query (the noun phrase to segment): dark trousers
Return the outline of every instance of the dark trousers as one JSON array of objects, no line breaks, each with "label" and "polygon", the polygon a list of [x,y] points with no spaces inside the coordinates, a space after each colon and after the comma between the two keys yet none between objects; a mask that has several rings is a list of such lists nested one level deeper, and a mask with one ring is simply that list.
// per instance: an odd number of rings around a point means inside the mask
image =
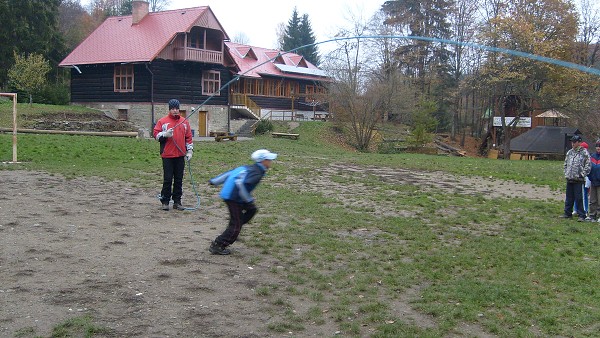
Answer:
[{"label": "dark trousers", "polygon": [[224,232],[215,239],[215,242],[225,247],[234,243],[237,239],[241,231],[242,226],[250,221],[256,213],[257,209],[253,203],[247,203],[243,204],[230,201],[225,201],[229,210],[230,218],[228,226]]},{"label": "dark trousers", "polygon": [[[567,181],[566,188],[565,206],[564,209],[565,215],[570,216],[572,215],[574,204],[575,202],[579,206],[583,206],[583,186],[584,182],[572,181]],[[584,208],[577,208],[578,217],[585,218],[586,216]]]},{"label": "dark trousers", "polygon": [[185,160],[183,156],[182,157],[172,158],[162,158],[163,168],[163,183],[161,193],[161,202],[164,204],[168,204],[172,196],[173,201],[177,203],[181,203],[182,192],[182,185],[185,166]]}]

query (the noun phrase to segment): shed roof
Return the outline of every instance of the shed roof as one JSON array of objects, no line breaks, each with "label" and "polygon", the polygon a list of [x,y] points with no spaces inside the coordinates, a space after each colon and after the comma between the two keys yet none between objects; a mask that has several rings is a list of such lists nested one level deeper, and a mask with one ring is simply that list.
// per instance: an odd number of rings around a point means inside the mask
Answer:
[{"label": "shed roof", "polygon": [[569,137],[575,134],[582,134],[577,128],[567,127],[545,126],[538,126],[512,139],[510,145],[511,152],[537,154],[564,154],[565,150],[568,145],[567,142]]},{"label": "shed roof", "polygon": [[555,110],[548,110],[538,115],[536,115],[536,117],[547,118],[569,118],[569,117]]}]

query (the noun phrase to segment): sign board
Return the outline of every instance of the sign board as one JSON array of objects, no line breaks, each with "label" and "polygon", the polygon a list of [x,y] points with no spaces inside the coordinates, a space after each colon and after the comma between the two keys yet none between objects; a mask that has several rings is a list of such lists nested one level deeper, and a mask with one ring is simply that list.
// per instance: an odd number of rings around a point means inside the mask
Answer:
[{"label": "sign board", "polygon": [[[516,127],[531,127],[531,117],[520,117],[516,124]],[[496,127],[500,127],[502,126],[502,122],[501,117],[494,117],[493,122],[493,126]],[[509,125],[515,118],[516,117],[505,117],[505,125]]]}]

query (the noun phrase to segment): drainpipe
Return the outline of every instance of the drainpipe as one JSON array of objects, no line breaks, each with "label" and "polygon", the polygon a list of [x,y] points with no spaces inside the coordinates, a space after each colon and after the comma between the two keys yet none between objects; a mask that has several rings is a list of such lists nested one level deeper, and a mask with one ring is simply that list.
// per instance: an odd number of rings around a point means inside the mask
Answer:
[{"label": "drainpipe", "polygon": [[145,66],[151,76],[151,89],[150,87],[151,94],[150,92],[151,98],[150,96],[151,104],[151,122],[150,133],[152,136],[152,131],[154,127],[155,123],[155,119],[154,98],[154,75],[148,66],[149,63],[145,63]]},{"label": "drainpipe", "polygon": [[227,124],[228,133],[231,133],[230,117],[231,115],[231,98],[233,94],[233,88],[230,89],[230,94],[228,97],[228,99]]}]

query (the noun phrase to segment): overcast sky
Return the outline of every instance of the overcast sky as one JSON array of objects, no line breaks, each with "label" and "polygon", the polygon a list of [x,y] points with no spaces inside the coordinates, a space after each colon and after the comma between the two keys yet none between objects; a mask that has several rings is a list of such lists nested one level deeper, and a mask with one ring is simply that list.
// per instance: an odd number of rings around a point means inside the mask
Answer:
[{"label": "overcast sky", "polygon": [[[362,21],[367,21],[381,6],[386,0],[261,0],[257,1],[241,0],[171,0],[168,9],[178,9],[202,6],[210,6],[216,17],[232,40],[242,33],[247,39],[247,43],[254,46],[268,48],[277,48],[276,35],[278,25],[282,23],[286,25],[292,14],[294,7],[296,7],[299,15],[308,14],[312,29],[315,34],[317,42],[328,40],[334,37],[340,27],[352,28],[351,18],[362,16]],[[328,43],[317,46],[321,51],[328,50]],[[83,5],[89,4],[90,0],[81,0]],[[600,6],[595,4],[596,9]]]},{"label": "overcast sky", "polygon": [[317,42],[330,39],[335,35],[338,27],[346,27],[350,25],[348,19],[352,17],[351,12],[355,16],[362,14],[365,18],[370,18],[380,7],[385,0],[301,0],[297,1],[281,0],[262,0],[258,1],[238,0],[171,0],[169,9],[176,9],[200,6],[209,6],[232,40],[241,33],[246,36],[250,45],[267,48],[276,48],[276,33],[278,24],[282,23],[286,24],[292,15],[295,6],[299,15],[308,14],[312,29],[315,34]]},{"label": "overcast sky", "polygon": [[[282,23],[286,26],[296,6],[300,18],[304,13],[308,15],[317,42],[328,40],[334,37],[340,27],[351,28],[351,18],[362,17],[362,21],[367,21],[381,6],[385,0],[262,0],[255,1],[242,0],[170,0],[170,4],[166,9],[179,9],[203,6],[209,6],[229,36],[233,40],[240,34],[246,35],[248,45],[266,48],[277,48],[276,35],[278,25]],[[83,6],[88,6],[91,0],[80,0]],[[319,50],[327,50],[327,44],[319,45]]]}]

